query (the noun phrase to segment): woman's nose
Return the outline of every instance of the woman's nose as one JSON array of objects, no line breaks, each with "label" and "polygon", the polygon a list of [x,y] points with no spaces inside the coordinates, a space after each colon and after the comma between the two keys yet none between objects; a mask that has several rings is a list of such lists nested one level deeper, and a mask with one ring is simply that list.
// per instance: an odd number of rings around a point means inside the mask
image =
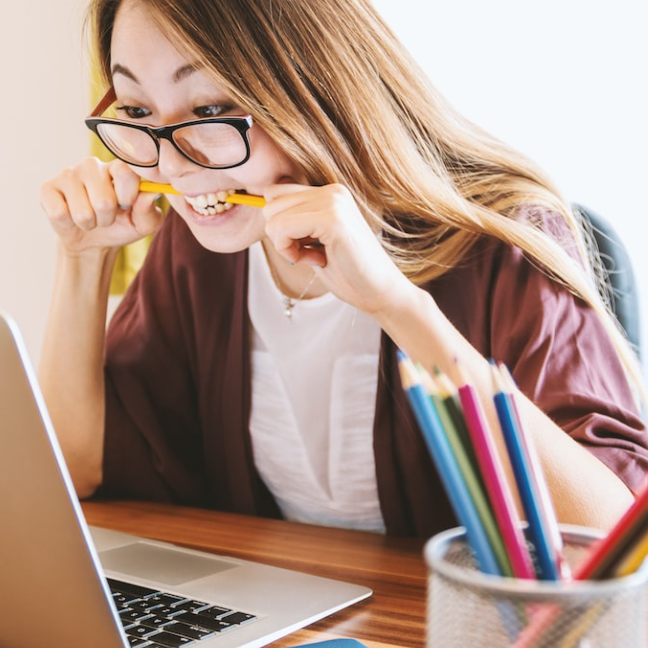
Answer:
[{"label": "woman's nose", "polygon": [[178,151],[172,143],[166,140],[161,139],[160,142],[158,166],[159,171],[167,178],[177,177],[189,171],[197,169],[199,165],[196,165]]}]

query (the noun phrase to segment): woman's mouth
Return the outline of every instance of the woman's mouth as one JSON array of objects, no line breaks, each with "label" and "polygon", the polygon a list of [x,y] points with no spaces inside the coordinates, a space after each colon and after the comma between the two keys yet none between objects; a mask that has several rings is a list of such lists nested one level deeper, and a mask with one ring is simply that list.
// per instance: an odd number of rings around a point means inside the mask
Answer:
[{"label": "woman's mouth", "polygon": [[227,211],[233,207],[232,203],[227,202],[227,197],[235,192],[244,193],[239,190],[231,189],[229,190],[222,190],[215,193],[211,193],[194,196],[184,196],[188,204],[192,207],[194,211],[203,216],[213,216]]}]

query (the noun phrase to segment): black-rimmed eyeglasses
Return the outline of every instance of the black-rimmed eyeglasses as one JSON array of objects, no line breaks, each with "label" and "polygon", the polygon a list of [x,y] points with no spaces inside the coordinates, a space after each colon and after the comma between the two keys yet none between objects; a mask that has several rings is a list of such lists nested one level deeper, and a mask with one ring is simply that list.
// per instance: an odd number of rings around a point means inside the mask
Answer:
[{"label": "black-rimmed eyeglasses", "polygon": [[252,125],[252,116],[207,118],[158,127],[129,122],[100,116],[115,100],[114,88],[110,88],[85,121],[86,126],[95,133],[110,152],[119,159],[129,164],[141,167],[155,167],[159,162],[160,140],[168,140],[185,157],[200,166],[212,169],[223,169],[232,168],[243,164],[249,159],[250,151],[248,132]]}]

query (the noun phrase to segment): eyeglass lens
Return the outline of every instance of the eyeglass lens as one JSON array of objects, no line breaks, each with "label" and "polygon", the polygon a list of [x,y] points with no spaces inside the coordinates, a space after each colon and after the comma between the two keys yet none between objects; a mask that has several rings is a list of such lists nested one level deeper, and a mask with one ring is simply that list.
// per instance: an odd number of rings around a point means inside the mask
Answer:
[{"label": "eyeglass lens", "polygon": [[[183,153],[192,160],[200,164],[212,167],[224,167],[238,164],[245,159],[247,152],[245,142],[240,132],[232,125],[220,123],[200,123],[177,129],[173,134],[173,141]],[[158,161],[158,151],[156,142],[149,133],[120,124],[104,123],[98,125],[98,133],[108,148],[120,158],[135,165],[148,166],[155,165]]]}]

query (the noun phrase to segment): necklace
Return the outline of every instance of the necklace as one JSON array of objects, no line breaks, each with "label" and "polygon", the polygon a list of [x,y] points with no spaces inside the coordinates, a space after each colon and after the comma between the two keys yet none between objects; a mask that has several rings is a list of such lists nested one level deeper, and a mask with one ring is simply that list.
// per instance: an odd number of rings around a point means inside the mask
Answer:
[{"label": "necklace", "polygon": [[297,298],[295,299],[285,294],[282,289],[282,282],[280,281],[273,264],[266,252],[266,259],[274,282],[281,294],[283,306],[283,313],[290,324],[292,322],[293,308],[306,297],[308,291],[315,280],[317,275],[314,272],[313,274],[308,282]]}]

